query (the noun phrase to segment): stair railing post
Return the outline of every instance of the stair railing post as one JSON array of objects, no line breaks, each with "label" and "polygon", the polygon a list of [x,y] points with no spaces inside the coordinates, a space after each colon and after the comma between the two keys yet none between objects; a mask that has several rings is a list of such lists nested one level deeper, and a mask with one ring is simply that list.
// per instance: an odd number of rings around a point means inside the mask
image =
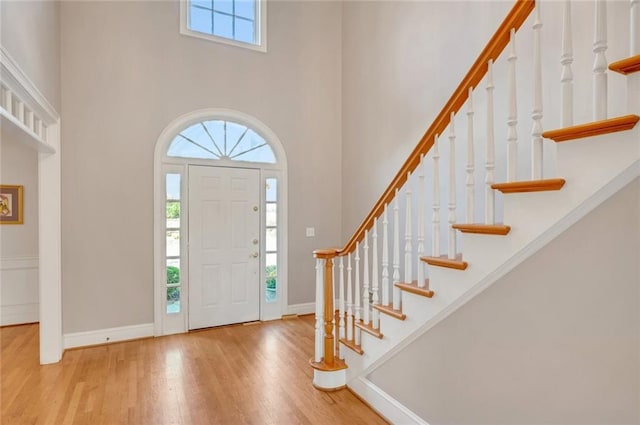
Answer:
[{"label": "stair railing post", "polygon": [[438,146],[438,135],[436,134],[434,138],[434,143],[432,148],[433,168],[433,194],[432,207],[433,211],[432,216],[432,257],[440,257],[440,179],[439,162],[440,156]]},{"label": "stair railing post", "polygon": [[[361,309],[360,286],[360,265],[359,246],[359,242],[356,242],[355,253],[354,262],[355,260],[355,292],[354,296],[355,300],[355,323],[360,323],[361,319]],[[360,345],[361,341],[361,329],[356,327],[354,329],[355,334],[354,339],[356,345]]]},{"label": "stair railing post", "polygon": [[344,256],[340,256],[339,259],[339,330],[338,339],[345,339],[345,288],[344,271]]},{"label": "stair railing post", "polygon": [[562,127],[568,127],[573,125],[573,74],[571,66],[573,62],[572,35],[571,8],[571,0],[565,0],[564,7],[563,22],[561,63],[562,67],[561,80],[561,98],[562,110],[561,119]]},{"label": "stair railing post", "polygon": [[389,305],[389,252],[388,229],[388,220],[387,205],[385,205],[383,215],[383,233],[382,256],[382,295],[381,299],[382,304],[386,306]]},{"label": "stair railing post", "polygon": [[448,216],[449,229],[448,258],[451,259],[455,259],[457,254],[456,245],[456,230],[452,227],[456,222],[456,184],[455,161],[455,138],[456,140],[455,129],[454,114],[452,111],[450,115],[449,131],[450,150],[449,155],[449,183],[448,181],[449,191],[448,207],[449,211]]},{"label": "stair railing post", "polygon": [[508,61],[509,65],[508,80],[508,111],[507,124],[508,128],[507,135],[507,181],[512,182],[517,180],[518,141],[517,130],[517,104],[516,81],[516,66],[517,58],[515,46],[515,30],[513,27],[510,32],[510,37]]},{"label": "stair railing post", "polygon": [[603,120],[607,118],[607,76],[606,72],[608,64],[605,53],[607,49],[606,0],[595,0],[595,27],[593,47],[593,52],[595,56],[593,67],[593,117],[595,121],[599,120]]},{"label": "stair railing post", "polygon": [[487,99],[487,129],[486,152],[486,160],[485,167],[486,171],[485,182],[485,224],[491,225],[495,223],[495,193],[491,186],[495,181],[494,173],[495,167],[495,158],[494,115],[494,91],[495,87],[493,81],[493,60],[488,60],[488,66],[486,87]]},{"label": "stair railing post", "polygon": [[475,209],[475,185],[474,172],[475,168],[474,149],[474,126],[473,119],[474,115],[473,102],[473,88],[469,87],[468,91],[467,116],[467,144],[466,185],[466,223],[474,223]]},{"label": "stair railing post", "polygon": [[543,155],[542,124],[543,111],[542,98],[542,73],[541,54],[540,35],[542,24],[540,17],[540,0],[535,5],[534,15],[533,32],[534,43],[533,44],[533,97],[534,99],[532,113],[532,117],[533,123],[531,132],[532,136],[531,177],[534,180],[542,179],[543,169]]},{"label": "stair railing post", "polygon": [[[379,274],[378,251],[377,217],[374,221],[372,229],[372,266],[371,289],[372,295],[371,299],[374,306],[379,304]],[[379,328],[379,311],[376,309],[372,309],[372,326],[375,330]]]},{"label": "stair railing post", "polygon": [[324,281],[323,276],[324,264],[324,260],[316,256],[316,298],[315,321],[315,349],[314,360],[318,363],[322,361],[324,344],[324,332],[323,328],[324,322]]},{"label": "stair railing post", "polygon": [[411,174],[407,172],[406,188],[405,197],[406,201],[405,208],[405,227],[404,266],[404,282],[408,284],[412,282],[412,229],[412,194],[410,177],[411,179]]},{"label": "stair railing post", "polygon": [[394,285],[393,286],[393,292],[392,301],[393,309],[400,310],[400,305],[401,291],[395,284],[400,282],[400,261],[399,238],[399,197],[398,188],[395,191],[395,197],[393,209],[393,226],[394,231],[393,250],[393,273],[392,277]]},{"label": "stair railing post", "polygon": [[346,334],[346,338],[349,342],[353,340],[353,290],[352,279],[352,271],[351,252],[347,256],[347,313]]},{"label": "stair railing post", "polygon": [[337,255],[335,250],[325,250],[324,281],[324,363],[329,366],[333,366],[335,363],[335,352],[334,329],[335,318],[334,297],[333,270],[333,258]]},{"label": "stair railing post", "polygon": [[630,56],[634,56],[640,54],[640,0],[631,0],[630,3]]},{"label": "stair railing post", "polygon": [[425,167],[424,154],[421,154],[420,158],[420,162],[418,166],[418,194],[417,198],[418,208],[418,228],[416,264],[417,268],[417,285],[422,288],[425,284],[425,271],[424,267],[425,265],[420,258],[425,255],[424,239],[425,227],[424,221],[425,199],[425,174],[424,169]]},{"label": "stair railing post", "polygon": [[368,231],[365,231],[364,235],[363,252],[363,292],[362,296],[363,300],[362,304],[363,312],[363,321],[365,325],[369,325],[370,321],[370,291],[369,268],[369,254],[368,235]]}]

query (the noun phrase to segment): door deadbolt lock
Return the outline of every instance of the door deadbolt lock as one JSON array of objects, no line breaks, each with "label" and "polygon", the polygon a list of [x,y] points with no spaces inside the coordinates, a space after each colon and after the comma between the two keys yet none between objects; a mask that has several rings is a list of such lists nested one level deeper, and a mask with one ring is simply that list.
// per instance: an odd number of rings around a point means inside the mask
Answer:
[{"label": "door deadbolt lock", "polygon": [[253,258],[257,258],[259,256],[258,252],[255,252],[251,254],[250,257]]},{"label": "door deadbolt lock", "polygon": [[257,245],[259,241],[257,240],[259,239],[253,239],[252,243],[255,245]]},{"label": "door deadbolt lock", "polygon": [[256,211],[257,212],[259,208],[257,207],[259,206],[253,206],[253,211]]}]

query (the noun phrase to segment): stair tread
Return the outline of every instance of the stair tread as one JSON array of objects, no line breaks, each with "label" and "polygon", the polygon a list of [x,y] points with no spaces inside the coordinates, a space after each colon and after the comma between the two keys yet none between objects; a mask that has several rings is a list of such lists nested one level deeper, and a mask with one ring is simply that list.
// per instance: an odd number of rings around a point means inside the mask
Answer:
[{"label": "stair tread", "polygon": [[350,341],[344,338],[340,338],[339,341],[341,343],[353,351],[360,355],[361,355],[365,354],[360,345],[356,345],[354,341]]},{"label": "stair tread", "polygon": [[365,324],[361,319],[360,321],[355,323],[355,326],[359,328],[363,331],[372,335],[380,339],[384,338],[383,337],[383,334],[378,330],[380,329],[374,329],[371,323],[367,324]]},{"label": "stair tread", "polygon": [[511,228],[509,226],[501,224],[495,224],[491,225],[483,224],[455,224],[451,227],[464,233],[484,234],[493,235],[505,235],[509,233]]},{"label": "stair tread", "polygon": [[420,260],[425,262],[430,265],[456,269],[459,270],[465,270],[469,264],[462,260],[462,254],[457,254],[455,259],[449,259],[447,255],[436,257],[426,256],[420,257]]},{"label": "stair tread", "polygon": [[609,70],[625,75],[640,71],[640,54],[633,56],[611,63],[609,66]]},{"label": "stair tread", "polygon": [[401,308],[397,310],[393,308],[393,304],[384,305],[380,304],[374,304],[373,307],[374,308],[379,311],[390,316],[400,320],[405,320],[407,316],[403,313]]},{"label": "stair tread", "polygon": [[633,128],[640,118],[639,116],[633,114],[577,125],[555,130],[546,131],[541,135],[545,138],[554,140],[556,142],[561,142],[611,133],[629,130]]},{"label": "stair tread", "polygon": [[433,297],[435,293],[429,289],[429,280],[425,278],[425,287],[418,287],[417,281],[413,281],[410,283],[400,283],[402,282],[395,283],[395,286],[405,291],[421,296],[429,298]]},{"label": "stair tread", "polygon": [[520,181],[504,183],[492,184],[492,188],[500,191],[503,193],[521,193],[526,192],[549,191],[561,189],[565,183],[565,179],[546,179],[544,180]]}]

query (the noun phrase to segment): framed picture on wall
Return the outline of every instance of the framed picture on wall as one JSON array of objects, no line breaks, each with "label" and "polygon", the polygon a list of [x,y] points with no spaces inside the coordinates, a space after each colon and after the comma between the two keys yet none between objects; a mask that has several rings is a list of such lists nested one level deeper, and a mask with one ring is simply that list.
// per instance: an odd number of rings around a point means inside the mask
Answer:
[{"label": "framed picture on wall", "polygon": [[0,185],[0,224],[23,224],[23,186],[15,185]]}]

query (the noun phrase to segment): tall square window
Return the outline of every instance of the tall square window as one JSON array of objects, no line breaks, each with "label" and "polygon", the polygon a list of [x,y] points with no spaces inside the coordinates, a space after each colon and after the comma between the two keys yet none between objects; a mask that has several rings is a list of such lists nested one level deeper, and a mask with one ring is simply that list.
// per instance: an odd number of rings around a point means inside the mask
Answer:
[{"label": "tall square window", "polygon": [[187,35],[266,52],[266,0],[181,0],[181,33]]}]

